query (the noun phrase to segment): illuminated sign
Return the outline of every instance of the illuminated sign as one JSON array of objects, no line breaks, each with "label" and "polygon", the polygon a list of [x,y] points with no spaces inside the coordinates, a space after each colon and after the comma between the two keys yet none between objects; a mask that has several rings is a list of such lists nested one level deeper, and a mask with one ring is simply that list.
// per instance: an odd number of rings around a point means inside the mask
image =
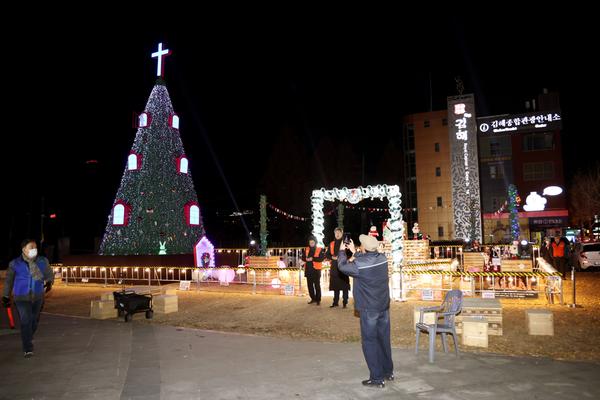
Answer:
[{"label": "illuminated sign", "polygon": [[559,112],[546,112],[548,111],[525,114],[500,116],[501,117],[486,117],[478,118],[478,130],[481,135],[507,132],[512,133],[519,131],[534,131],[540,129],[546,130],[551,129],[560,129],[562,117]]},{"label": "illuminated sign", "polygon": [[547,200],[536,192],[530,192],[526,199],[526,204],[522,208],[526,211],[540,211],[544,210]]},{"label": "illuminated sign", "polygon": [[454,217],[454,231],[453,235],[454,239],[473,240],[481,240],[482,236],[481,229],[481,213],[478,159],[474,100],[473,95],[463,95],[448,98],[448,123],[451,147],[452,197]]}]

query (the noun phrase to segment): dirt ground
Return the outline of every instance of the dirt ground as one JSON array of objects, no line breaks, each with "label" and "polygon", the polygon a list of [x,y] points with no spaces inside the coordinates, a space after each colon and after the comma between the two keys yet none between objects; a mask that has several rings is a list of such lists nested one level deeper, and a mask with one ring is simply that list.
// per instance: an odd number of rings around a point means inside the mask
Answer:
[{"label": "dirt ground", "polygon": [[[227,292],[227,287],[215,292],[202,287],[200,291],[179,292],[179,312],[165,315],[155,315],[153,320],[145,320],[143,314],[135,314],[134,319],[148,323],[255,334],[334,342],[360,342],[359,320],[354,316],[351,299],[348,309],[338,308],[330,309],[331,297],[324,297],[321,306],[307,305],[306,297]],[[577,275],[577,302],[581,308],[545,304],[545,299],[533,300],[501,300],[503,307],[503,336],[489,336],[489,348],[483,349],[460,346],[461,351],[550,357],[554,359],[600,361],[600,272],[584,272]],[[45,307],[46,312],[88,317],[90,312],[90,301],[98,298],[101,293],[118,289],[99,286],[68,286],[56,283],[48,298]],[[436,302],[394,302],[391,307],[392,335],[393,346],[404,348],[414,348],[415,336],[413,328],[413,308],[421,306],[433,306]],[[530,336],[527,332],[525,309],[542,308],[553,311],[555,336]],[[565,304],[572,304],[572,281],[565,281]]]}]

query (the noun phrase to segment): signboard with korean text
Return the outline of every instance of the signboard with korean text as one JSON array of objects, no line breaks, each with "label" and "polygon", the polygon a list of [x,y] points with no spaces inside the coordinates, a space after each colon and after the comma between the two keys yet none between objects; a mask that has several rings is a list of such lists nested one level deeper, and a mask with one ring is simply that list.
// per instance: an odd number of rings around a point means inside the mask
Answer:
[{"label": "signboard with korean text", "polygon": [[562,118],[559,111],[541,111],[524,114],[507,115],[477,118],[477,127],[479,135],[510,134],[527,131],[535,131],[554,130],[561,129],[561,122]]},{"label": "signboard with korean text", "polygon": [[479,179],[479,168],[477,144],[477,132],[474,101],[473,94],[448,97],[448,124],[451,148],[452,200],[454,226],[453,239],[473,240],[482,240],[480,188]]}]

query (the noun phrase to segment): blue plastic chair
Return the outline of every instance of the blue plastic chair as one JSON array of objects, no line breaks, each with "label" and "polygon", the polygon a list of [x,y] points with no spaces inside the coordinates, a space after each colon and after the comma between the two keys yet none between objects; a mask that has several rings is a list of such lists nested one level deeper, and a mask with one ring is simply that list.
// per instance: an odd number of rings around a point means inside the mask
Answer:
[{"label": "blue plastic chair", "polygon": [[[452,290],[447,293],[441,306],[433,307],[423,307],[419,309],[420,312],[419,321],[416,325],[416,354],[418,354],[419,346],[419,339],[421,331],[427,331],[429,335],[429,362],[434,363],[435,344],[436,334],[441,333],[443,348],[447,354],[447,343],[446,334],[452,335],[456,356],[459,356],[458,344],[455,328],[455,316],[461,312],[463,299],[462,291],[458,290]],[[428,312],[435,312],[434,324],[429,324],[424,323],[424,314]]]}]

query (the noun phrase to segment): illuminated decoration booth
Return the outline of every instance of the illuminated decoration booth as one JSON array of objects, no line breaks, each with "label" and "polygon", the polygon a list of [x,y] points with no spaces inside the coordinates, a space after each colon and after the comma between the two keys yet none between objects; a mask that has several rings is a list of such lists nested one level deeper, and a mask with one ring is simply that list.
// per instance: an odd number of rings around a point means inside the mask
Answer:
[{"label": "illuminated decoration booth", "polygon": [[352,204],[356,204],[362,200],[370,198],[388,199],[390,218],[388,222],[389,230],[389,240],[391,244],[392,266],[393,275],[392,276],[392,294],[395,299],[401,298],[401,281],[400,270],[403,259],[403,239],[404,227],[402,222],[401,205],[401,195],[399,186],[395,185],[382,185],[370,186],[350,189],[346,188],[323,189],[313,190],[311,201],[312,206],[313,229],[312,234],[316,237],[318,245],[324,247],[323,239],[324,237],[324,214],[323,210],[325,201],[346,201]]},{"label": "illuminated decoration booth", "polygon": [[194,265],[197,267],[202,267],[215,268],[215,262],[214,247],[212,243],[204,235],[197,243],[194,248]]}]

